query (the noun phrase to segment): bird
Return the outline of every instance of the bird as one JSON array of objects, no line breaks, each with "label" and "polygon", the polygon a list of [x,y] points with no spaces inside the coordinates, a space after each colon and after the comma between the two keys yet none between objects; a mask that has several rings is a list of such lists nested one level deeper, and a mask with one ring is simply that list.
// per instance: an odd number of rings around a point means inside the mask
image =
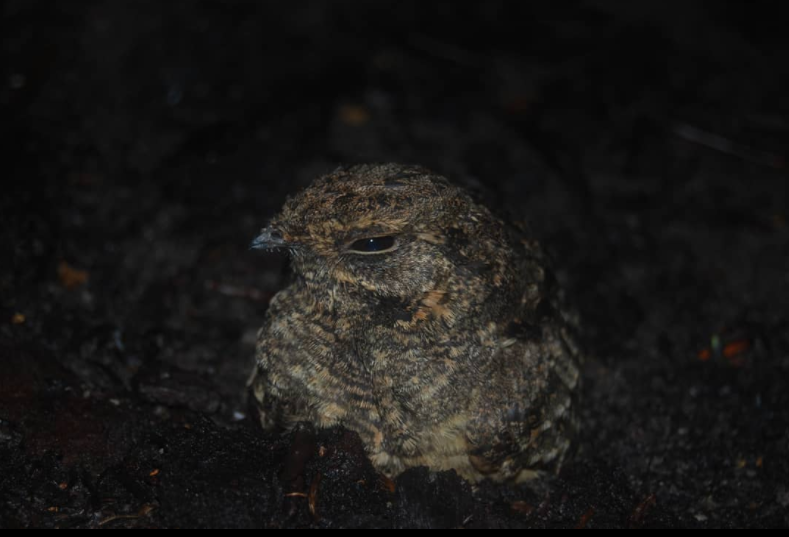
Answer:
[{"label": "bird", "polygon": [[575,325],[541,247],[525,224],[506,222],[464,188],[421,166],[396,164],[367,164],[342,167],[321,177],[291,198],[254,240],[250,248],[288,252],[293,280],[272,298],[257,338],[255,364],[247,386],[264,430],[290,430],[304,424],[319,428],[341,426],[357,432],[375,469],[392,479],[410,467],[425,466],[436,472],[453,469],[469,482],[521,483],[546,473],[558,472],[574,450],[579,427],[577,415],[582,355],[577,342]]}]

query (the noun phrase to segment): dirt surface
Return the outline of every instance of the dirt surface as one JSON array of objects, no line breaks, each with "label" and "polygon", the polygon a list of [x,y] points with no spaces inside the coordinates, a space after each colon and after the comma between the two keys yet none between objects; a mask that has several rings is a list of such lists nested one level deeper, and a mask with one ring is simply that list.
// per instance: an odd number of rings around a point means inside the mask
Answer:
[{"label": "dirt surface", "polygon": [[[8,0],[0,5],[0,139],[2,143],[0,215],[0,527],[673,527],[789,527],[789,224],[788,220],[789,72],[783,13],[696,0],[666,8],[662,2],[585,1],[566,4],[484,2],[470,11],[455,2],[194,2]],[[267,302],[282,283],[285,259],[246,251],[249,241],[289,194],[337,164],[394,160],[421,164],[491,191],[501,204],[532,221],[581,315],[589,358],[584,371],[583,432],[578,456],[560,475],[515,488],[484,484],[474,491],[454,474],[412,469],[392,482],[374,473],[354,433],[338,430],[280,438],[264,434],[247,418],[244,385]]]}]

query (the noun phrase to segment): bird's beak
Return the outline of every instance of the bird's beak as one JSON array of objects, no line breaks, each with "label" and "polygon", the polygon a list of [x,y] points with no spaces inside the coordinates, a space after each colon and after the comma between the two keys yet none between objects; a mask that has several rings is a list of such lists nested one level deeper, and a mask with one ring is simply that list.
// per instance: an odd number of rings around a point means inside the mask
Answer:
[{"label": "bird's beak", "polygon": [[288,244],[285,240],[281,231],[270,226],[264,229],[263,229],[260,235],[254,239],[250,245],[250,249],[274,249],[288,246]]}]

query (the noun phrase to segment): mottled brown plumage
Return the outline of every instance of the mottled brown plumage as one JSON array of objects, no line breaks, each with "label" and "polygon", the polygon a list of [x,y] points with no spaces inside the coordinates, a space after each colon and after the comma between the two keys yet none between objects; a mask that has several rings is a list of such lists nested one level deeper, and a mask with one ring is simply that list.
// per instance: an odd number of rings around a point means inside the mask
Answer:
[{"label": "mottled brown plumage", "polygon": [[392,477],[409,467],[423,465],[437,471],[453,468],[469,480],[521,481],[544,469],[558,470],[569,449],[576,424],[574,417],[578,379],[577,354],[554,290],[547,282],[544,258],[537,243],[523,229],[506,225],[462,189],[424,168],[391,164],[340,169],[315,181],[311,186],[288,201],[252,246],[289,249],[296,278],[273,298],[257,342],[257,364],[249,384],[264,428],[287,427],[305,421],[320,427],[342,425],[359,433],[375,466]]}]

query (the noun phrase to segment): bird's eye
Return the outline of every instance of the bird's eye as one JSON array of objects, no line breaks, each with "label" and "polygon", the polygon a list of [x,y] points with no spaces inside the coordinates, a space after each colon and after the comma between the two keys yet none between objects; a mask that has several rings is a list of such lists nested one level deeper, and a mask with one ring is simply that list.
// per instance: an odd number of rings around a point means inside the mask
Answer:
[{"label": "bird's eye", "polygon": [[395,237],[391,236],[384,236],[380,237],[372,237],[358,240],[350,244],[349,249],[355,253],[372,254],[384,253],[392,250],[395,245]]}]

